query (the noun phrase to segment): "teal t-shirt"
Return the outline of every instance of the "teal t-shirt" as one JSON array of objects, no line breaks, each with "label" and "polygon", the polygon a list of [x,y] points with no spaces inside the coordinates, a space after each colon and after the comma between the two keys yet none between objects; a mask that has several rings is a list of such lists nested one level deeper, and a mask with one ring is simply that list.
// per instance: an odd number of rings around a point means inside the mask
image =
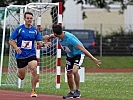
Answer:
[{"label": "teal t-shirt", "polygon": [[59,39],[61,38],[56,37],[61,45],[62,49],[67,53],[67,56],[71,58],[75,56],[80,54],[84,54],[85,55],[82,51],[76,48],[78,43],[79,43],[84,47],[82,43],[81,43],[77,37],[70,33],[65,31],[62,31],[66,34],[65,35],[64,39]]}]

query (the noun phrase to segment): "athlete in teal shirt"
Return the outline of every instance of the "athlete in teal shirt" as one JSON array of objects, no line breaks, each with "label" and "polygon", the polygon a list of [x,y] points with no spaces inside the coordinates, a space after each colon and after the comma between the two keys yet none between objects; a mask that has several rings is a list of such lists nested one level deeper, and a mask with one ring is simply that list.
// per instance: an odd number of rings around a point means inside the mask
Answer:
[{"label": "athlete in teal shirt", "polygon": [[[80,80],[79,82],[80,77],[78,73],[78,68],[79,70],[82,63],[83,63],[84,57],[85,55],[92,59],[97,66],[98,66],[102,63],[100,62],[102,61],[98,60],[89,53],[90,52],[86,50],[81,42],[72,34],[68,32],[64,31],[62,31],[62,27],[59,25],[53,25],[52,30],[53,30],[53,34],[49,35],[51,36],[43,37],[45,40],[45,41],[49,41],[49,39],[54,38],[56,37],[64,50],[65,50],[67,54],[66,63],[67,76],[69,88],[70,88],[70,92],[65,96],[63,96],[63,99],[74,98],[80,98],[81,94],[80,93],[79,86]],[[74,83],[75,81],[76,88],[75,92],[74,90]],[[73,78],[74,75],[74,80]]]}]

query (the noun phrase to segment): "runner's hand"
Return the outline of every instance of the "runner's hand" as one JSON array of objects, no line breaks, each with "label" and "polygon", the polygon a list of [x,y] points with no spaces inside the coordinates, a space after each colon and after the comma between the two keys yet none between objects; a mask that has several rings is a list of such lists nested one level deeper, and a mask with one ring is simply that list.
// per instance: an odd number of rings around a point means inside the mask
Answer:
[{"label": "runner's hand", "polygon": [[49,47],[50,46],[53,44],[50,42],[46,42],[48,43],[44,43],[44,45]]},{"label": "runner's hand", "polygon": [[49,35],[45,35],[44,37],[43,35],[43,38],[45,41],[46,44],[49,40]]},{"label": "runner's hand", "polygon": [[102,64],[100,60],[97,60],[96,58],[94,59],[93,60],[96,65],[96,66],[100,67],[101,63]]},{"label": "runner's hand", "polygon": [[19,53],[20,55],[22,51],[20,49],[22,48],[18,47],[16,49],[17,55]]}]

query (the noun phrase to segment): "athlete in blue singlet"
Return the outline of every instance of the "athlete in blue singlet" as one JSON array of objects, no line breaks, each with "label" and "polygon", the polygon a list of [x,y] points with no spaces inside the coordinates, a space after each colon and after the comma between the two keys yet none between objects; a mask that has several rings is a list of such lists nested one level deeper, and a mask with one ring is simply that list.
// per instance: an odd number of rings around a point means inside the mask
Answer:
[{"label": "athlete in blue singlet", "polygon": [[[31,24],[33,20],[33,14],[29,12],[26,12],[24,15],[25,24],[21,25],[17,28],[16,28],[12,34],[9,39],[9,44],[16,50],[15,55],[17,62],[18,72],[17,74],[20,79],[23,80],[25,77],[26,66],[28,65],[30,69],[32,74],[32,78],[31,80],[32,84],[32,88],[31,97],[35,97],[38,95],[35,93],[35,89],[37,81],[37,64],[36,51],[34,47],[34,40],[36,40],[39,45],[42,46],[48,46],[52,44],[50,42],[45,44],[42,40],[41,36],[38,30],[39,29],[37,29],[31,25]],[[15,43],[15,39],[17,39],[17,46]]]},{"label": "athlete in blue singlet", "polygon": [[39,43],[43,42],[40,34],[38,30],[39,29],[34,28],[36,27],[31,26],[31,28],[26,28],[24,24],[22,25],[17,28],[16,28],[12,34],[9,39],[12,39],[10,40],[15,41],[16,37],[17,39],[17,47],[21,47],[21,49],[22,53],[20,54],[16,52],[15,53],[15,57],[18,58],[24,58],[29,57],[35,55],[36,55],[36,51],[34,47],[34,41],[35,39],[37,43]]},{"label": "athlete in blue singlet", "polygon": [[[65,96],[63,96],[63,99],[74,98],[80,98],[81,94],[80,95],[79,85],[80,81],[79,80],[80,78],[78,72],[78,68],[79,70],[81,65],[83,62],[85,54],[86,55],[92,59],[97,66],[99,66],[101,64],[100,60],[98,60],[89,53],[90,52],[86,50],[81,42],[72,34],[68,32],[64,31],[62,31],[62,27],[59,25],[53,25],[52,29],[53,31],[53,35],[52,33],[49,37],[45,38],[45,41],[49,41],[49,39],[54,38],[56,37],[61,45],[62,49],[66,51],[67,55],[66,62],[67,75],[68,83],[70,90],[70,92]],[[76,89],[74,92],[74,86],[72,85],[74,85],[73,81],[75,81]],[[73,76],[74,74],[74,78],[73,80]]]}]

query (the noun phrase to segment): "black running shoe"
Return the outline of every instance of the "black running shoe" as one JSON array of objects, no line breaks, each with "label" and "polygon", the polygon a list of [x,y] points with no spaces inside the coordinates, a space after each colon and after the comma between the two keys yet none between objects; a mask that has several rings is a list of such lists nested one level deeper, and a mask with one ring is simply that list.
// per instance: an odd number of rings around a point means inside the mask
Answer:
[{"label": "black running shoe", "polygon": [[81,94],[80,95],[80,91],[76,90],[74,93],[74,97],[72,98],[80,98]]},{"label": "black running shoe", "polygon": [[63,99],[67,99],[72,98],[74,97],[74,93],[73,95],[70,91],[66,96],[63,96]]}]

